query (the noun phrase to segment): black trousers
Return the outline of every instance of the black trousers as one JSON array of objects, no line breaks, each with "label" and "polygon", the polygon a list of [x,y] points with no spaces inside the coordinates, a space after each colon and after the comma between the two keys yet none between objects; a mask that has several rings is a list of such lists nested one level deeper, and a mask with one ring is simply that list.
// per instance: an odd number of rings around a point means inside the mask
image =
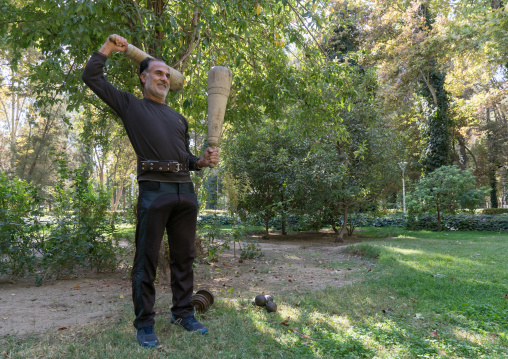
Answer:
[{"label": "black trousers", "polygon": [[192,183],[173,183],[145,181],[139,183],[139,193],[137,210],[136,243],[135,256],[131,275],[132,283],[132,295],[136,317],[133,325],[138,329],[148,326],[153,326],[155,322],[154,318],[155,288],[154,283],[158,263],[159,251],[165,229],[168,235],[170,254],[171,286],[172,292],[172,313],[179,318],[193,315],[194,309],[190,302],[190,298],[193,293],[193,264],[195,256],[195,238],[198,207],[197,200]]}]

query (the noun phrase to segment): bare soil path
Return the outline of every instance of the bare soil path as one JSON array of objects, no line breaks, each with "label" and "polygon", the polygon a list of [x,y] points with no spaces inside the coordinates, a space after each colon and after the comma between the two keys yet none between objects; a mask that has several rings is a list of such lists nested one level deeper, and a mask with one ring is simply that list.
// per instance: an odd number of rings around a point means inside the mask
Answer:
[{"label": "bare soil path", "polygon": [[[220,298],[223,292],[238,294],[238,297],[249,299],[260,293],[271,294],[274,298],[283,293],[300,292],[323,289],[327,287],[340,287],[362,279],[363,275],[371,269],[374,263],[341,252],[350,243],[357,241],[353,238],[339,244],[334,243],[334,234],[328,231],[300,232],[285,236],[274,234],[268,239],[262,239],[260,235],[252,235],[264,255],[260,258],[241,261],[237,247],[236,252],[232,249],[221,254],[218,263],[198,265],[195,270],[195,290],[205,288],[211,290],[216,298]],[[32,333],[43,333],[49,330],[63,330],[108,317],[119,311],[120,307],[131,303],[130,282],[126,270],[108,274],[81,276],[77,278],[55,281],[37,287],[31,282],[10,283],[6,281],[0,281],[0,336],[10,335],[24,335]],[[169,285],[160,282],[157,286],[157,297],[171,296]]]}]

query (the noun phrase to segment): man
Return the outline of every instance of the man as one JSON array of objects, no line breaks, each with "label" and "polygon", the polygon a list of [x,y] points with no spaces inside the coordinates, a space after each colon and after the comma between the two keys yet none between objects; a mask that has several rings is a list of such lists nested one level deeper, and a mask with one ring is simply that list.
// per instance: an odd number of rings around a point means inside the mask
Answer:
[{"label": "man", "polygon": [[194,245],[197,216],[197,201],[189,171],[196,171],[217,163],[219,159],[218,149],[208,148],[202,157],[193,156],[189,149],[188,123],[184,117],[165,104],[165,100],[170,87],[169,67],[163,60],[148,58],[141,63],[139,79],[143,88],[143,99],[136,98],[133,94],[119,90],[109,83],[103,75],[103,69],[108,56],[115,51],[124,52],[128,45],[126,38],[116,35],[116,42],[107,40],[99,51],[95,51],[85,67],[82,78],[95,94],[116,112],[123,122],[125,129],[138,158],[138,175],[139,191],[136,233],[136,249],[132,272],[132,294],[136,318],[134,322],[138,344],[147,347],[156,347],[159,342],[154,330],[155,279],[160,246],[164,231],[167,231],[169,241],[172,297],[172,312],[171,323],[180,325],[189,331],[205,334],[208,330],[194,318],[194,309],[190,302],[193,291],[193,263],[195,255]]}]

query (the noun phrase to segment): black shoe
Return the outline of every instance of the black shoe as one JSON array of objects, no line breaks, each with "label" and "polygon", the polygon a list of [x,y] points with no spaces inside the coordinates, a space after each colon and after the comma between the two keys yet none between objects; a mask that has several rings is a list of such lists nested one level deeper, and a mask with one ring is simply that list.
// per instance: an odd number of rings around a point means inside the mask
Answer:
[{"label": "black shoe", "polygon": [[145,347],[149,348],[156,347],[159,343],[159,341],[154,331],[154,327],[153,326],[149,326],[140,329],[136,331],[136,335],[139,345]]},{"label": "black shoe", "polygon": [[190,316],[181,318],[176,318],[172,313],[171,322],[172,324],[179,325],[181,326],[188,331],[193,332],[198,332],[202,334],[204,334],[208,332],[207,328],[197,320],[196,320],[194,316]]}]

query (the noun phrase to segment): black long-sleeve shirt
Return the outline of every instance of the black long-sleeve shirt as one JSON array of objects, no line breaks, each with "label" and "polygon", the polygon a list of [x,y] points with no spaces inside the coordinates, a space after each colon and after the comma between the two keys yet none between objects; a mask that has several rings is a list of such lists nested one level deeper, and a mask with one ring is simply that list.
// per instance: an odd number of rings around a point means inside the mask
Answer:
[{"label": "black long-sleeve shirt", "polygon": [[83,81],[98,97],[114,110],[122,120],[128,136],[138,158],[138,181],[183,182],[190,182],[191,180],[189,172],[144,172],[140,170],[139,161],[145,160],[160,161],[172,160],[182,163],[189,163],[189,170],[195,170],[195,163],[198,158],[191,153],[189,148],[190,140],[187,120],[180,114],[168,106],[148,99],[139,99],[129,92],[121,91],[108,82],[103,73],[107,56],[96,51],[87,63],[82,76]]}]

